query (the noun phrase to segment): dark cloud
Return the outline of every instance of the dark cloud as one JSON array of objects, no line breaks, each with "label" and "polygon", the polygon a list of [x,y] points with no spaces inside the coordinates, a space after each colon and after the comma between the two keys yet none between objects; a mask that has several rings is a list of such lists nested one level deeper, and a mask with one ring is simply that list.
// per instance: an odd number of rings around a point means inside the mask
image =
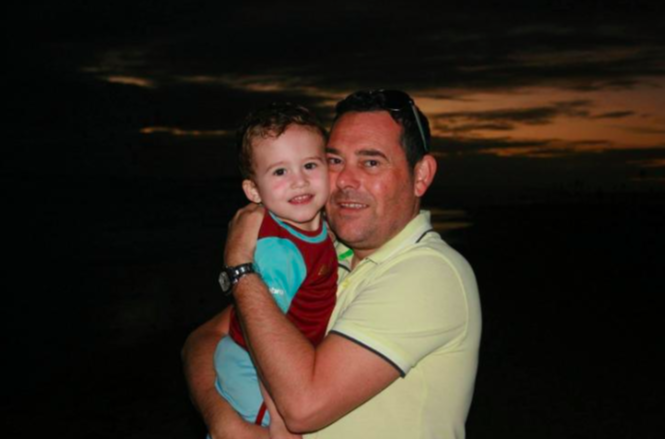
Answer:
[{"label": "dark cloud", "polygon": [[581,140],[579,141],[567,141],[566,144],[571,148],[579,147],[600,146],[605,146],[609,148],[612,144],[612,142],[605,140]]},{"label": "dark cloud", "polygon": [[555,118],[560,117],[589,118],[591,114],[587,108],[592,105],[590,101],[582,100],[574,100],[576,101],[558,102],[551,105],[519,109],[505,109],[481,111],[455,112],[438,113],[432,116],[433,122],[444,130],[458,133],[480,130],[505,131],[514,129],[517,124],[534,125],[543,125],[551,123]]},{"label": "dark cloud", "polygon": [[487,138],[474,138],[459,136],[452,136],[448,137],[438,138],[433,139],[433,151],[445,154],[473,154],[492,150],[511,149],[521,149],[544,148],[551,144],[552,140],[526,140],[512,139],[507,137]]},{"label": "dark cloud", "polygon": [[665,180],[665,144],[661,149],[653,148],[644,148],[580,152],[573,154],[550,155],[545,158],[536,156],[522,155],[466,154],[449,154],[438,158],[440,171],[436,181],[437,187],[476,188],[481,193],[496,196],[508,194],[506,188],[513,188],[519,194],[531,189],[574,188],[587,191],[608,190],[662,189],[662,185]]},{"label": "dark cloud", "polygon": [[665,129],[661,129],[650,127],[625,127],[624,130],[630,132],[640,134],[649,134],[647,135],[656,134],[665,134]]},{"label": "dark cloud", "polygon": [[[519,139],[508,137],[491,137],[476,138],[456,135],[438,138],[433,141],[434,151],[444,155],[452,154],[456,155],[473,154],[479,153],[506,156],[540,157],[569,156],[582,155],[612,150],[615,146],[611,141],[600,139],[593,139],[577,141],[564,140],[555,138],[531,140],[527,139]],[[642,149],[633,149],[631,150],[642,151]]]},{"label": "dark cloud", "polygon": [[515,125],[510,123],[502,122],[492,122],[490,123],[476,123],[453,125],[455,126],[445,123],[438,123],[439,127],[445,132],[453,132],[457,134],[467,132],[472,132],[480,130],[487,131],[510,131],[514,129]]},{"label": "dark cloud", "polygon": [[631,111],[616,111],[614,112],[609,112],[596,115],[592,116],[593,119],[617,119],[624,118],[630,116],[635,115],[635,112]]}]

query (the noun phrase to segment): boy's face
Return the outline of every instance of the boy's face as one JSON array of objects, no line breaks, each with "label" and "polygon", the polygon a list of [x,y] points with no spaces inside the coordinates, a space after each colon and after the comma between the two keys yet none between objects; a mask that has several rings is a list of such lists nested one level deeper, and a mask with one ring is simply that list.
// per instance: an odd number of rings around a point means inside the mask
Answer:
[{"label": "boy's face", "polygon": [[319,225],[320,212],[327,200],[329,193],[329,183],[326,158],[324,150],[325,144],[323,137],[316,131],[308,127],[292,124],[277,138],[272,137],[256,139],[253,144],[253,180],[245,180],[242,185],[246,195],[252,202],[261,203],[281,220],[306,230],[315,230]]}]

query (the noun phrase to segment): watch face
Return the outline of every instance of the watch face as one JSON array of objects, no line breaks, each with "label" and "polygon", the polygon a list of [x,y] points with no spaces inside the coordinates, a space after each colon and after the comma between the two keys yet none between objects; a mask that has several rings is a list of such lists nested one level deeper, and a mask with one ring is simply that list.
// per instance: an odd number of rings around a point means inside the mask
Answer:
[{"label": "watch face", "polygon": [[229,291],[231,287],[231,283],[228,275],[226,271],[222,271],[219,276],[219,282],[223,292],[225,292]]}]

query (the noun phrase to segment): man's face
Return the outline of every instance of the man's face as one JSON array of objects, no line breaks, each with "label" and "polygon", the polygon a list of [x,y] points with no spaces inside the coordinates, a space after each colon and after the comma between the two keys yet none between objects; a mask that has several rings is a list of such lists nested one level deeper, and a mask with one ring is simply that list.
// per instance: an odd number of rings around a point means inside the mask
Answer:
[{"label": "man's face", "polygon": [[327,204],[327,213],[332,228],[340,239],[352,248],[360,259],[368,256],[401,231],[418,212],[419,200],[414,191],[414,178],[410,172],[405,153],[400,144],[401,128],[386,111],[346,113],[333,126],[327,150],[329,169],[331,195]]}]

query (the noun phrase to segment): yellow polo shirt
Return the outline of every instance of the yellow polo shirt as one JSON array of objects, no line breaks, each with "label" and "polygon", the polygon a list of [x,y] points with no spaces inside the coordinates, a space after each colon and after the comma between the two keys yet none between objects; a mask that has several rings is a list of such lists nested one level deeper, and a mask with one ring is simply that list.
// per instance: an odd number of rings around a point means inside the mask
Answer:
[{"label": "yellow polo shirt", "polygon": [[429,212],[423,210],[400,233],[350,271],[349,249],[339,244],[340,272],[336,305],[327,330],[368,348],[397,368],[402,376],[378,395],[326,428],[306,437],[312,439],[359,439],[464,438],[466,419],[472,398],[477,367],[481,327],[481,312],[475,276],[467,261],[447,244],[432,230]]}]

